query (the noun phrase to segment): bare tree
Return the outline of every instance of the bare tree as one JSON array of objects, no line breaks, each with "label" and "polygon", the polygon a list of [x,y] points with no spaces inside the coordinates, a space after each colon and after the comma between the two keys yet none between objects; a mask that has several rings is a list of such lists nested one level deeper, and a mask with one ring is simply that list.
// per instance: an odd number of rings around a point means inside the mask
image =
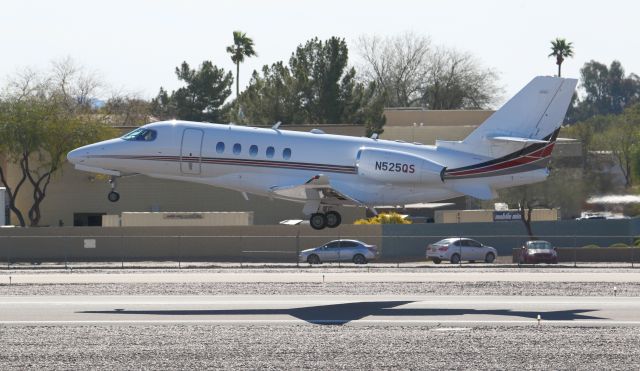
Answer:
[{"label": "bare tree", "polygon": [[151,118],[151,102],[144,100],[138,93],[129,93],[122,91],[113,91],[110,98],[106,102],[104,106],[101,110],[108,118],[108,122],[114,126],[140,126],[149,123]]},{"label": "bare tree", "polygon": [[374,82],[385,93],[385,106],[419,106],[431,109],[487,108],[496,102],[501,91],[497,86],[497,75],[493,70],[482,67],[481,63],[472,55],[443,47],[433,47],[428,37],[410,33],[405,33],[398,36],[388,38],[361,36],[358,42],[358,51],[364,63],[361,69],[363,79]]},{"label": "bare tree", "polygon": [[85,112],[91,109],[92,99],[100,93],[100,89],[104,87],[104,84],[96,72],[87,71],[84,67],[79,66],[70,56],[62,59],[51,62],[51,70],[49,74],[49,79],[51,86],[50,92],[62,100],[69,110],[73,110],[77,112]]},{"label": "bare tree", "polygon": [[442,47],[438,47],[430,56],[427,71],[427,75],[421,90],[423,94],[422,99],[423,106],[433,109],[479,109],[489,107],[495,103],[501,91],[496,85],[497,75],[493,70],[481,68],[480,63],[473,55]]},{"label": "bare tree", "polygon": [[421,99],[421,87],[426,76],[426,66],[428,65],[431,43],[430,38],[407,32],[398,36],[382,38],[378,36],[361,36],[358,41],[358,50],[365,63],[360,69],[363,73],[363,77],[369,81],[374,81],[378,87],[383,89],[387,100],[386,105],[403,107],[410,106]]}]

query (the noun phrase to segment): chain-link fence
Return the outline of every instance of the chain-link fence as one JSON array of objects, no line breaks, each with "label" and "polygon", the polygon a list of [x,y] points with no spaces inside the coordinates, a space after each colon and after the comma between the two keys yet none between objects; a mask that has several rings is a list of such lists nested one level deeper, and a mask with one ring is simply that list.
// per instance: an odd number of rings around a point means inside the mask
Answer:
[{"label": "chain-link fence", "polygon": [[[282,264],[290,266],[307,266],[312,263],[352,266],[357,263],[381,264],[387,266],[436,266],[471,266],[484,263],[505,265],[510,264],[556,263],[565,266],[576,266],[588,263],[612,263],[635,266],[640,257],[640,249],[632,247],[637,238],[628,235],[610,236],[537,236],[537,240],[550,241],[551,250],[533,252],[532,256],[538,254],[540,259],[527,259],[530,250],[521,248],[530,238],[524,235],[476,235],[451,237],[434,235],[339,234],[305,235],[296,233],[288,235],[156,235],[68,235],[42,236],[24,235],[0,236],[0,262],[5,262],[7,267],[21,263],[31,264],[52,263],[68,265],[79,262],[104,262],[122,266],[138,262],[164,262],[168,265],[182,267],[187,263],[226,263],[237,266],[256,264]],[[345,243],[345,239],[362,241],[362,245]],[[447,238],[447,243],[437,242]],[[335,240],[344,242],[331,244]]]}]

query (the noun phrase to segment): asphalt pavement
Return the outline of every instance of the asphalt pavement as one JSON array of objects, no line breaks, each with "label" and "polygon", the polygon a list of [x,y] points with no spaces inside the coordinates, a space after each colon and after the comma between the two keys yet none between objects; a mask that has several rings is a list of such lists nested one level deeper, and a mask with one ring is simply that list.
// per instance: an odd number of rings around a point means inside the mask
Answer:
[{"label": "asphalt pavement", "polygon": [[408,326],[542,326],[555,325],[568,326],[640,326],[640,297],[530,297],[508,296],[409,296],[387,295],[365,296],[313,295],[292,296],[286,295],[248,295],[244,296],[68,296],[0,297],[0,325],[80,325],[187,324],[268,325],[284,324]]}]

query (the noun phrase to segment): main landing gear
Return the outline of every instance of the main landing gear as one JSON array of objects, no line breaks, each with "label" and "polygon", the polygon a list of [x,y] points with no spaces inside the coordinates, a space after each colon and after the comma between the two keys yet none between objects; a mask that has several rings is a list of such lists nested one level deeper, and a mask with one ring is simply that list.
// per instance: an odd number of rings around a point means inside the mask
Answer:
[{"label": "main landing gear", "polygon": [[111,187],[111,191],[109,192],[107,197],[110,202],[115,202],[119,201],[120,197],[119,193],[117,192],[116,191],[116,177],[112,176],[109,180],[109,183]]},{"label": "main landing gear", "polygon": [[341,223],[341,216],[338,212],[334,211],[329,211],[325,213],[318,212],[311,215],[310,220],[310,224],[313,229],[320,230],[326,228],[324,227],[333,228],[338,227]]}]

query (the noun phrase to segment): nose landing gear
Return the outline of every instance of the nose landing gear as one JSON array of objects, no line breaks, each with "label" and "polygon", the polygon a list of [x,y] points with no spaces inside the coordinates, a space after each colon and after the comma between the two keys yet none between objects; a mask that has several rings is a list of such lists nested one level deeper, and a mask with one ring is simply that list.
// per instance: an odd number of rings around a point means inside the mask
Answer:
[{"label": "nose landing gear", "polygon": [[338,227],[341,223],[341,215],[336,211],[331,210],[325,213],[318,212],[311,215],[310,220],[310,224],[313,229],[320,230],[326,227],[330,228],[334,228]]},{"label": "nose landing gear", "polygon": [[112,176],[109,180],[110,185],[111,187],[111,191],[109,192],[107,197],[110,202],[115,202],[119,201],[120,197],[119,193],[117,192],[116,191],[116,177]]}]

